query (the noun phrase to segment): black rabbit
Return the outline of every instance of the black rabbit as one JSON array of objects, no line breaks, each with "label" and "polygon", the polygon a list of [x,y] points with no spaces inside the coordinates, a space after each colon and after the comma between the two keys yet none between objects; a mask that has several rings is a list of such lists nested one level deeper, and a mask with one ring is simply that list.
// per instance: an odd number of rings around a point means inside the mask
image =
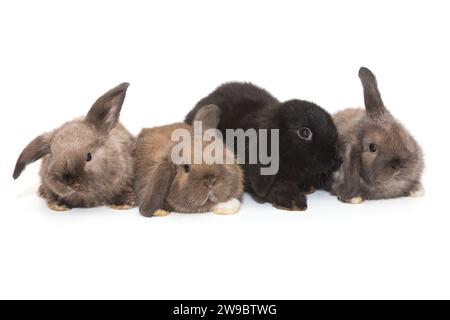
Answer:
[{"label": "black rabbit", "polygon": [[[187,116],[185,122],[191,125],[197,113],[204,105],[215,104],[222,110],[221,119],[218,128],[226,138],[226,129],[241,129],[245,131],[249,129],[279,129],[279,168],[278,173],[271,175],[262,175],[260,169],[266,167],[262,164],[249,164],[248,160],[243,166],[245,173],[245,189],[252,194],[258,202],[271,202],[275,207],[286,210],[298,210],[302,211],[307,209],[307,203],[305,194],[311,190],[312,186],[317,185],[323,176],[337,169],[340,165],[337,155],[336,147],[338,136],[337,131],[330,114],[316,104],[299,100],[292,100],[282,103],[265,90],[249,83],[229,83],[221,86],[207,97],[201,100]],[[267,150],[274,151],[271,145],[271,139],[267,138]],[[247,144],[246,159],[249,160],[249,148]]]}]

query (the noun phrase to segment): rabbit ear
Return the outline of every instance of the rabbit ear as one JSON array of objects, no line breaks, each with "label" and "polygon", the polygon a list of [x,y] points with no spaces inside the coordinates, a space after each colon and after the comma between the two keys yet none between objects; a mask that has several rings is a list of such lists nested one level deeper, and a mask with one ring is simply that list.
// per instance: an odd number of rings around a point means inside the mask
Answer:
[{"label": "rabbit ear", "polygon": [[203,132],[205,132],[210,129],[216,129],[218,126],[220,121],[221,111],[219,107],[215,105],[211,104],[213,105],[208,105],[203,107],[198,111],[194,120],[195,121],[200,121],[202,122],[202,126]]},{"label": "rabbit ear", "polygon": [[265,198],[269,193],[276,179],[276,175],[261,175],[261,165],[250,165],[246,168],[248,175],[248,182],[251,189],[255,192],[257,196],[261,198]]},{"label": "rabbit ear", "polygon": [[91,108],[89,112],[86,117],[86,121],[95,125],[97,129],[101,131],[108,132],[115,127],[118,122],[122,106],[124,102],[129,83],[124,83],[112,89],[98,99]]},{"label": "rabbit ear", "polygon": [[362,67],[359,72],[359,76],[361,80],[364,90],[365,105],[368,113],[371,117],[377,117],[383,114],[387,111],[382,100],[381,95],[379,91],[377,81],[375,76],[368,68]]},{"label": "rabbit ear", "polygon": [[17,161],[13,175],[13,178],[16,179],[19,177],[28,164],[32,163],[42,158],[50,153],[50,135],[46,134],[37,137],[31,142],[28,145],[22,152]]},{"label": "rabbit ear", "polygon": [[360,186],[361,176],[360,178],[361,162],[360,155],[361,151],[361,147],[358,145],[348,145],[345,150],[344,158],[342,166],[343,166],[343,172],[345,181],[339,192],[340,200],[349,200],[355,197],[361,196]]},{"label": "rabbit ear", "polygon": [[141,195],[140,200],[140,204],[141,203],[139,208],[142,215],[148,217],[152,217],[155,211],[160,209],[164,209],[166,200],[168,196],[171,186],[176,174],[176,169],[174,165],[168,162],[164,162],[157,165],[150,176],[146,188],[144,188],[144,194]]}]

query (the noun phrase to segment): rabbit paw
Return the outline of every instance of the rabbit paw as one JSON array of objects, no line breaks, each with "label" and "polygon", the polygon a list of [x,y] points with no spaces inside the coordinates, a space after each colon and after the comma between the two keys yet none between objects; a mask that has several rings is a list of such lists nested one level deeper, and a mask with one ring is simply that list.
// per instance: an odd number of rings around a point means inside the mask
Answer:
[{"label": "rabbit paw", "polygon": [[54,202],[53,203],[49,203],[48,206],[51,210],[58,212],[65,212],[70,210],[71,209],[66,206],[65,205]]},{"label": "rabbit paw", "polygon": [[158,210],[153,213],[153,217],[162,217],[169,216],[170,214],[170,212],[165,210],[160,209]]},{"label": "rabbit paw", "polygon": [[272,203],[273,206],[278,209],[288,211],[303,211],[307,210],[307,201],[306,197],[304,193],[298,185],[294,183],[284,182],[278,182],[272,189],[265,201]]},{"label": "rabbit paw", "polygon": [[113,205],[110,207],[114,210],[118,210],[121,211],[133,209],[133,206],[129,204],[122,204],[120,205]]},{"label": "rabbit paw", "polygon": [[135,195],[131,192],[125,192],[113,199],[112,203],[114,204],[110,206],[110,207],[115,210],[121,210],[121,211],[125,210],[129,210],[134,208],[136,203]]},{"label": "rabbit paw", "polygon": [[416,198],[425,196],[425,192],[424,188],[420,185],[418,187],[412,190],[409,194],[410,197],[414,197]]},{"label": "rabbit paw", "polygon": [[310,195],[315,193],[316,192],[316,188],[315,187],[311,185],[305,192],[306,195]]},{"label": "rabbit paw", "polygon": [[292,203],[290,207],[288,207],[276,204],[273,204],[274,207],[281,210],[288,211],[305,211],[307,210],[307,206],[305,205],[300,205],[300,206],[295,202],[297,201],[292,201]]},{"label": "rabbit paw", "polygon": [[218,215],[232,215],[238,213],[240,209],[240,201],[236,199],[232,199],[227,202],[216,204],[212,209],[213,213],[217,214]]},{"label": "rabbit paw", "polygon": [[278,194],[276,197],[274,203],[273,201],[273,206],[278,209],[286,211],[306,211],[307,209],[307,203],[306,196],[302,193],[301,193],[296,196],[292,195],[293,196]]},{"label": "rabbit paw", "polygon": [[364,201],[364,199],[360,196],[356,197],[355,197],[348,199],[339,198],[340,201],[345,203],[352,204],[362,204]]},{"label": "rabbit paw", "polygon": [[45,199],[45,196],[46,194],[43,187],[42,186],[40,187],[39,188],[37,193],[38,197]]}]

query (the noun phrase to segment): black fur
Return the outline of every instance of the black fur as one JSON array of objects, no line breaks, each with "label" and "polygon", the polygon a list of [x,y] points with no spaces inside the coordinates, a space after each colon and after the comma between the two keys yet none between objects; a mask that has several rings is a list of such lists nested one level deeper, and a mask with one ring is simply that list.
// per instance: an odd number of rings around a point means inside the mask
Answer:
[{"label": "black fur", "polygon": [[[322,176],[337,168],[339,164],[336,154],[337,131],[330,114],[316,104],[299,100],[293,100],[282,103],[265,90],[249,83],[228,83],[220,87],[207,97],[201,100],[186,118],[185,122],[191,125],[199,109],[208,104],[215,104],[221,109],[222,113],[218,129],[225,135],[225,129],[280,129],[280,170],[276,176],[260,176],[260,165],[244,165],[246,188],[259,202],[269,202],[278,207],[295,210],[305,210],[307,205],[304,193],[319,182]],[[300,139],[297,132],[301,127],[309,127],[313,133],[313,140],[309,142]]]}]

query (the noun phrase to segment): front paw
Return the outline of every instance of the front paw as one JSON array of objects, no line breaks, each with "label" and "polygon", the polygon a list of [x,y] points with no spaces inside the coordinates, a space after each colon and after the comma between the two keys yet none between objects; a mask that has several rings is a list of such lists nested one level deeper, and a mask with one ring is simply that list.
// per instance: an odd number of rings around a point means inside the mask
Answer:
[{"label": "front paw", "polygon": [[305,194],[308,195],[314,194],[317,191],[316,184],[317,183],[307,182],[306,183],[300,184],[300,191]]},{"label": "front paw", "polygon": [[47,194],[44,187],[41,185],[38,190],[37,195],[41,198],[45,199],[46,198],[46,194]]},{"label": "front paw", "polygon": [[240,201],[236,199],[232,199],[226,202],[220,203],[216,205],[212,208],[212,212],[218,215],[233,215],[239,212],[240,208]]},{"label": "front paw", "polygon": [[341,202],[349,204],[362,204],[364,201],[363,197],[359,196],[353,197],[341,197],[339,196],[338,198]]},{"label": "front paw", "polygon": [[112,204],[111,209],[115,210],[122,211],[133,209],[133,206],[130,204],[121,204],[119,205],[113,205]]},{"label": "front paw", "polygon": [[161,209],[159,209],[154,212],[152,216],[155,217],[165,217],[170,215],[171,213],[171,212]]},{"label": "front paw", "polygon": [[418,184],[414,189],[410,191],[409,196],[412,197],[416,198],[425,196],[425,190],[421,184]]},{"label": "front paw", "polygon": [[292,193],[284,193],[276,192],[273,196],[272,203],[274,207],[281,210],[290,211],[307,211],[307,201],[306,196],[302,193],[290,194]]},{"label": "front paw", "polygon": [[113,199],[113,203],[110,207],[115,210],[122,210],[120,211],[133,209],[136,205],[136,201],[135,194],[132,192],[126,192],[122,194]]},{"label": "front paw", "polygon": [[306,191],[305,189],[305,194],[308,195],[314,194],[317,190],[316,189],[312,184]]},{"label": "front paw", "polygon": [[52,203],[48,203],[48,208],[56,212],[66,212],[70,210],[70,208],[62,204],[60,204],[56,202],[50,202]]}]

